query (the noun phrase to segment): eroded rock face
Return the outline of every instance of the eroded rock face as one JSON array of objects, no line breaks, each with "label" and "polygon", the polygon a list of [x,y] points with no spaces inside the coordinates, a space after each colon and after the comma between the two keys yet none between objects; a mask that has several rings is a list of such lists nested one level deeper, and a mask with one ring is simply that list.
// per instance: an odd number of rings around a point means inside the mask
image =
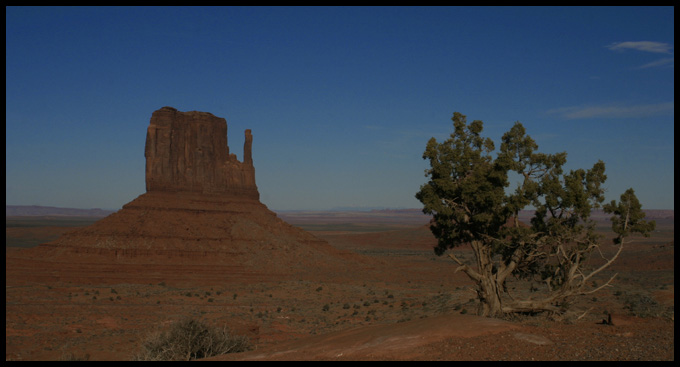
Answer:
[{"label": "eroded rock face", "polygon": [[244,162],[239,162],[235,154],[230,154],[227,139],[227,124],[224,118],[217,117],[210,113],[194,111],[183,112],[171,107],[165,107],[153,112],[147,132],[145,151],[146,163],[146,192],[163,191],[177,192],[178,191],[211,194],[232,194],[258,200],[259,196],[255,182],[255,172],[252,159],[252,135],[250,130],[245,131]]}]

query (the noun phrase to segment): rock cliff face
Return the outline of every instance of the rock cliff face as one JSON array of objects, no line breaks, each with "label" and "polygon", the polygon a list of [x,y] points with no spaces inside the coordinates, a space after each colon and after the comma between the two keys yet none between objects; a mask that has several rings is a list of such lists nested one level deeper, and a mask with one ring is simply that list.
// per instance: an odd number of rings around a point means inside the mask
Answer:
[{"label": "rock cliff face", "polygon": [[227,124],[224,118],[217,117],[210,113],[196,111],[182,112],[171,107],[163,107],[153,113],[147,132],[145,151],[146,163],[146,192],[165,191],[173,192],[178,191],[212,194],[231,194],[258,200],[259,196],[255,182],[255,172],[252,159],[252,135],[250,130],[245,131],[244,162],[239,162],[235,154],[230,154],[227,139]]}]

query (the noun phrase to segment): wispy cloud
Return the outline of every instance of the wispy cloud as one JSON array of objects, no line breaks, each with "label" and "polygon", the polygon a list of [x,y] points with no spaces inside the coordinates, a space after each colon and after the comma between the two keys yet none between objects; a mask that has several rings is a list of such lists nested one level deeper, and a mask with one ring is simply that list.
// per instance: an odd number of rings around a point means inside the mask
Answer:
[{"label": "wispy cloud", "polygon": [[[667,43],[648,41],[630,41],[626,42],[616,42],[606,46],[609,50],[622,52],[627,50],[631,50],[654,53],[673,55],[673,45]],[[637,67],[637,69],[643,69],[666,66],[674,67],[674,57],[666,57]]]},{"label": "wispy cloud", "polygon": [[655,67],[659,67],[667,65],[672,66],[674,65],[674,57],[669,57],[671,58],[663,58],[646,64],[639,67],[638,68],[638,69],[642,69]]},{"label": "wispy cloud", "polygon": [[610,105],[588,106],[577,106],[554,109],[547,112],[550,114],[556,114],[565,119],[571,120],[576,119],[601,118],[636,118],[670,114],[674,114],[674,102],[666,102],[668,103],[631,105]]},{"label": "wispy cloud", "polygon": [[616,42],[606,46],[609,50],[616,51],[633,50],[656,53],[672,54],[673,46],[667,43],[648,41],[630,41],[628,42]]}]

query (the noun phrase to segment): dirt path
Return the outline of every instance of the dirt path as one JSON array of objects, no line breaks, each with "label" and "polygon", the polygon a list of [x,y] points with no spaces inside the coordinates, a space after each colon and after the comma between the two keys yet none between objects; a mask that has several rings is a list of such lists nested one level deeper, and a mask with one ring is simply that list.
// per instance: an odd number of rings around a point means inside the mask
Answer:
[{"label": "dirt path", "polygon": [[419,356],[411,353],[423,346],[449,338],[466,338],[497,333],[519,328],[519,325],[500,320],[457,314],[450,314],[393,324],[367,326],[284,342],[267,349],[214,358],[211,360],[306,360],[363,359],[409,359]]},{"label": "dirt path", "polygon": [[674,324],[672,320],[656,318],[638,318],[626,316],[615,316],[616,325],[605,325],[589,322],[569,324],[529,321],[512,322],[459,314],[450,314],[393,324],[367,326],[289,341],[282,342],[253,351],[217,357],[208,360],[674,360]]}]

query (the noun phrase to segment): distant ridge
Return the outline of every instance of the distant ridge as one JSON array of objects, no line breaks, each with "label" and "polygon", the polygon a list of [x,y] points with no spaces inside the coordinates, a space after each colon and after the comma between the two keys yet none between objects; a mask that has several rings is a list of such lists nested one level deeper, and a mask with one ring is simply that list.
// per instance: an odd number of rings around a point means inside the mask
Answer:
[{"label": "distant ridge", "polygon": [[89,209],[67,208],[44,206],[40,206],[32,205],[28,206],[20,205],[6,205],[6,216],[61,216],[94,217],[105,217],[117,211],[115,210],[106,210],[97,208]]},{"label": "distant ridge", "polygon": [[[68,216],[91,217],[105,217],[117,211],[96,208],[90,209],[67,208],[46,206],[26,205],[6,205],[6,216]],[[326,211],[322,210],[277,210],[276,212],[285,216],[297,214],[314,213],[318,214],[323,213],[346,212],[362,212],[366,214],[392,214],[415,215],[422,214],[422,209],[390,209],[386,208],[382,209],[369,209],[363,208],[359,210],[355,208],[339,209],[341,208],[334,208]],[[642,209],[646,214],[646,219],[674,219],[674,210],[668,210]],[[520,213],[520,217],[526,217],[530,218],[534,212],[530,210],[524,210]],[[597,217],[608,216],[602,210],[595,210],[592,216]]]},{"label": "distant ridge", "polygon": [[[429,217],[429,215],[423,214],[422,209],[410,208],[390,208],[372,209],[365,207],[338,207],[327,210],[276,210],[277,213],[283,216],[288,217],[316,216],[333,217],[345,217],[350,214],[362,217],[388,215],[398,216]],[[645,219],[674,219],[674,210],[670,209],[642,209],[646,215]],[[594,219],[610,218],[612,214],[607,214],[601,209],[596,209],[592,211],[591,217]],[[521,210],[518,217],[528,220],[534,215],[535,210]]]}]

